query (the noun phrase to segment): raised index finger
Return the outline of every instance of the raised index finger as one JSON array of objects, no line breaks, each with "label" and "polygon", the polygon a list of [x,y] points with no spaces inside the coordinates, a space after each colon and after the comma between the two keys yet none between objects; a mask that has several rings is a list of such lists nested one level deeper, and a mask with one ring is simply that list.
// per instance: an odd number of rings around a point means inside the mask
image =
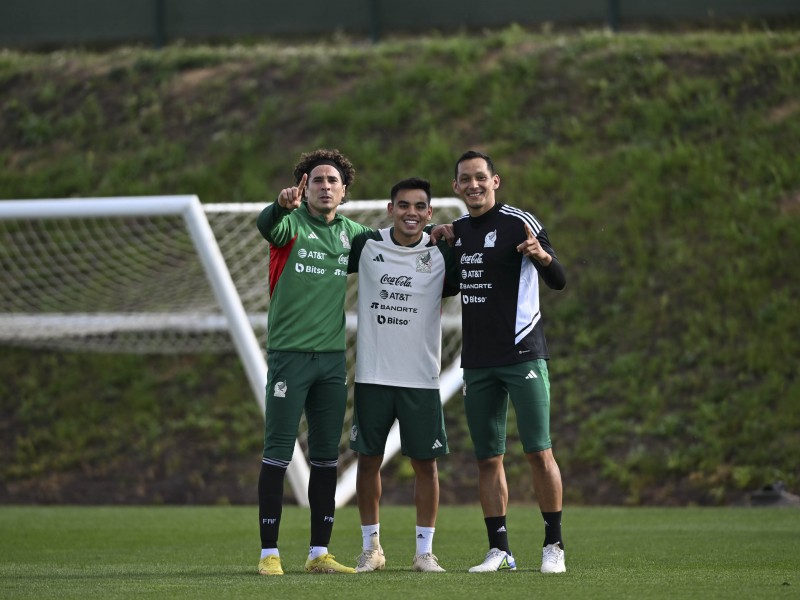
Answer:
[{"label": "raised index finger", "polygon": [[302,198],[304,190],[305,189],[308,177],[308,173],[304,173],[298,185],[298,196]]},{"label": "raised index finger", "polygon": [[527,234],[528,239],[534,239],[535,237],[532,232],[528,224],[526,222],[525,227]]}]

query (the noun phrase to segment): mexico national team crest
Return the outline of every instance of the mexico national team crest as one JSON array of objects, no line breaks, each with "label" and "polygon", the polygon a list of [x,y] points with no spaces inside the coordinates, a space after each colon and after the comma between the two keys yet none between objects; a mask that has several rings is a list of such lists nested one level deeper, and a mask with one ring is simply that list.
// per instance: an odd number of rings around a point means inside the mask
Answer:
[{"label": "mexico national team crest", "polygon": [[275,384],[274,389],[274,397],[285,398],[288,387],[286,381],[280,381]]},{"label": "mexico national team crest", "polygon": [[340,240],[344,249],[351,249],[350,241],[346,232],[342,231],[340,234]]},{"label": "mexico national team crest", "polygon": [[432,265],[432,258],[429,250],[427,253],[416,258],[416,272],[425,273],[431,273]]},{"label": "mexico national team crest", "polygon": [[495,247],[497,236],[497,230],[493,230],[495,231],[489,232],[485,237],[484,244],[484,248]]}]

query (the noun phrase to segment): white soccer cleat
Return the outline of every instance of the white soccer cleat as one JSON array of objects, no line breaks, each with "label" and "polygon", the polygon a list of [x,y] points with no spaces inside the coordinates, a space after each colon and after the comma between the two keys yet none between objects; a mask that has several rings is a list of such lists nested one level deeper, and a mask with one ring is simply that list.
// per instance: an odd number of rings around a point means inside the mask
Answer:
[{"label": "white soccer cleat", "polygon": [[368,550],[364,550],[359,556],[357,560],[356,573],[360,573],[381,570],[385,567],[385,556],[382,547],[378,546]]},{"label": "white soccer cleat", "polygon": [[415,555],[412,563],[414,571],[423,572],[446,572],[438,563],[438,558],[432,553],[421,554]]},{"label": "white soccer cleat", "polygon": [[511,554],[493,547],[487,554],[483,562],[469,569],[470,573],[485,572],[492,572],[508,570],[512,571],[516,570],[516,562]]},{"label": "white soccer cleat", "polygon": [[565,552],[560,547],[558,543],[548,545],[543,548],[541,571],[543,573],[562,573],[566,572],[565,559]]}]

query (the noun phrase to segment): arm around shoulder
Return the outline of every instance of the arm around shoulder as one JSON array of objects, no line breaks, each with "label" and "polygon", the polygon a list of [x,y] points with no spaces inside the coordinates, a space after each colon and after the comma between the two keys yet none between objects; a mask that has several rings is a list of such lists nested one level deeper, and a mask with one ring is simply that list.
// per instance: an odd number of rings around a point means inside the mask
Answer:
[{"label": "arm around shoulder", "polygon": [[445,262],[445,277],[442,296],[449,297],[457,295],[460,290],[458,274],[458,266],[452,248],[444,238],[436,242],[436,246],[442,254]]}]

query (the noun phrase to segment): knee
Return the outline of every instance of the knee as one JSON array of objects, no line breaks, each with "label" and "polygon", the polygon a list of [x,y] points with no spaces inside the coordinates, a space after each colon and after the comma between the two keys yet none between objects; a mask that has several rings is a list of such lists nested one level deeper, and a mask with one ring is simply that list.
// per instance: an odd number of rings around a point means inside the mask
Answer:
[{"label": "knee", "polygon": [[383,455],[375,456],[370,456],[359,454],[358,459],[358,471],[363,474],[370,475],[374,475],[379,472],[383,461]]},{"label": "knee", "polygon": [[438,477],[438,472],[436,459],[421,460],[411,459],[411,463],[416,476],[416,477],[430,479]]},{"label": "knee", "polygon": [[503,467],[503,461],[504,455],[499,455],[478,460],[478,469],[480,473],[493,473],[501,471]]},{"label": "knee", "polygon": [[546,449],[546,450],[526,454],[526,458],[533,469],[539,471],[546,471],[551,470],[557,466],[551,449]]}]

